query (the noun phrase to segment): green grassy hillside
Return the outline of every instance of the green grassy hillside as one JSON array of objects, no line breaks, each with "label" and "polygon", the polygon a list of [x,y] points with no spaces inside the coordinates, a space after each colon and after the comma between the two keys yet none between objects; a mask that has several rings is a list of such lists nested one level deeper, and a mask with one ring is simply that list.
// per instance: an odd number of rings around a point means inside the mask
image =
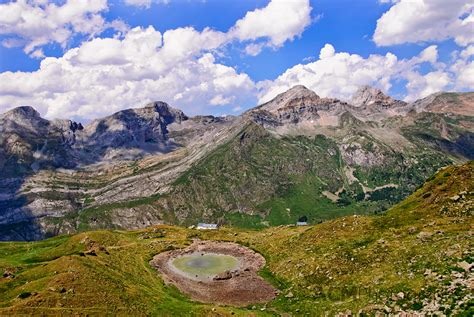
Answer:
[{"label": "green grassy hillside", "polygon": [[[474,276],[468,267],[474,260],[472,231],[474,206],[473,161],[460,166],[451,166],[440,171],[408,198],[381,216],[349,216],[307,227],[278,226],[262,230],[248,230],[226,227],[218,231],[206,232],[171,226],[160,226],[137,231],[100,231],[86,232],[72,236],[61,236],[38,242],[0,244],[0,269],[4,274],[0,281],[0,315],[40,314],[55,315],[161,315],[165,316],[242,315],[279,315],[283,314],[316,316],[324,313],[355,312],[363,311],[370,315],[376,312],[427,311],[432,307],[447,314],[472,315],[474,303],[468,288],[468,279]],[[260,273],[281,291],[280,295],[271,303],[240,308],[202,304],[190,301],[173,287],[164,285],[158,274],[147,264],[154,255],[162,251],[188,246],[194,238],[237,242],[261,253],[267,260],[267,267]],[[435,307],[434,302],[441,304]]]},{"label": "green grassy hillside", "polygon": [[[313,223],[353,214],[375,214],[383,212],[406,197],[428,177],[440,168],[461,161],[473,154],[468,146],[463,147],[470,153],[460,153],[457,149],[461,146],[440,136],[438,122],[443,121],[452,140],[458,140],[470,134],[458,124],[463,117],[452,118],[452,122],[446,123],[440,114],[415,114],[410,123],[386,122],[380,125],[360,122],[346,112],[342,125],[328,134],[335,133],[332,137],[319,134],[312,136],[277,136],[252,122],[234,139],[218,148],[189,170],[175,182],[172,190],[157,201],[155,205],[162,210],[172,210],[175,217],[170,219],[171,223],[188,225],[200,220],[217,221],[233,226],[256,228],[293,223],[304,214]],[[370,130],[375,127],[381,131],[388,125],[402,125],[401,133],[405,139],[404,150],[394,149],[392,145],[385,143]],[[364,161],[359,165],[354,162]]]}]

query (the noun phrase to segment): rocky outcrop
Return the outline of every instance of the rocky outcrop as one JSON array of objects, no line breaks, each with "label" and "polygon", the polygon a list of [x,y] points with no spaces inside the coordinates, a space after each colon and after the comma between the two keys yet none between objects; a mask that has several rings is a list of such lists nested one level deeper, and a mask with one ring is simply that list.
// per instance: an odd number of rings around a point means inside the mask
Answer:
[{"label": "rocky outcrop", "polygon": [[57,120],[51,121],[41,118],[40,114],[31,107],[18,107],[0,116],[0,146],[3,151],[3,165],[2,172],[4,176],[11,175],[25,174],[36,171],[42,166],[45,168],[74,167],[77,163],[74,158],[74,154],[70,147],[75,143],[75,132],[81,129],[81,124],[67,120]]},{"label": "rocky outcrop", "polygon": [[317,94],[309,89],[302,85],[298,85],[293,87],[287,91],[276,96],[274,99],[255,108],[255,110],[263,110],[267,111],[271,113],[275,113],[282,109],[286,108],[306,106],[310,106],[316,104],[320,98]]},{"label": "rocky outcrop", "polygon": [[374,87],[367,86],[363,86],[359,88],[359,89],[352,98],[350,102],[353,106],[358,107],[370,106],[375,105],[387,108],[391,106],[395,106],[398,104],[405,104],[404,102],[398,101],[386,95],[379,89]]},{"label": "rocky outcrop", "polygon": [[105,159],[131,159],[140,157],[148,153],[154,153],[159,152],[163,153],[170,152],[178,146],[169,137],[168,125],[175,123],[179,124],[189,118],[181,111],[173,108],[162,102],[155,102],[147,105],[143,108],[122,110],[106,118],[95,120],[89,124],[82,130],[77,133],[77,141],[73,147],[76,150],[88,153],[84,160],[91,159],[98,161]]},{"label": "rocky outcrop", "polygon": [[329,116],[333,116],[338,117],[348,109],[347,104],[339,100],[330,98],[321,98],[315,93],[304,86],[298,85],[281,94],[277,95],[274,99],[262,105],[248,111],[245,114],[253,121],[267,128],[275,128],[287,125],[298,125],[307,123],[318,125],[327,125],[325,118]]},{"label": "rocky outcrop", "polygon": [[145,106],[144,108],[123,110],[105,118],[96,120],[86,126],[84,130],[79,134],[80,138],[80,142],[79,146],[102,147],[114,148],[123,147],[129,147],[145,148],[149,145],[154,144],[158,144],[165,145],[168,140],[168,131],[167,126],[173,123],[179,123],[189,119],[182,111],[169,107],[166,103],[160,102],[155,102]]}]

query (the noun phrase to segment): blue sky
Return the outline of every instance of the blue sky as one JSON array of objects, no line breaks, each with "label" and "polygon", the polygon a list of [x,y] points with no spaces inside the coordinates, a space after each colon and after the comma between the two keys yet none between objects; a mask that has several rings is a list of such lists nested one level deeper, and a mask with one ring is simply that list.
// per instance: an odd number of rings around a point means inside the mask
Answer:
[{"label": "blue sky", "polygon": [[411,101],[441,90],[466,91],[474,89],[474,24],[473,5],[471,1],[405,0],[362,0],[358,1],[338,0],[268,0],[246,1],[218,0],[195,1],[189,0],[162,0],[86,1],[24,1],[0,1],[0,112],[19,105],[32,105],[48,118],[69,117],[85,121],[126,108],[143,106],[148,101],[162,100],[191,114],[235,114],[265,101],[296,84],[303,84],[323,97],[335,97],[348,100],[361,84],[376,86],[397,98]]}]

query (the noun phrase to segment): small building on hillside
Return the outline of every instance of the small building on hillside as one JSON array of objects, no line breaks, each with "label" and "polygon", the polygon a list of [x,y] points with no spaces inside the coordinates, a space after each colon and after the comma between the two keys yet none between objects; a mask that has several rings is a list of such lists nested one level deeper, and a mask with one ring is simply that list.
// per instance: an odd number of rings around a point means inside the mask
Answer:
[{"label": "small building on hillside", "polygon": [[203,223],[198,223],[196,227],[196,229],[201,230],[216,230],[218,229],[218,225],[217,224]]}]

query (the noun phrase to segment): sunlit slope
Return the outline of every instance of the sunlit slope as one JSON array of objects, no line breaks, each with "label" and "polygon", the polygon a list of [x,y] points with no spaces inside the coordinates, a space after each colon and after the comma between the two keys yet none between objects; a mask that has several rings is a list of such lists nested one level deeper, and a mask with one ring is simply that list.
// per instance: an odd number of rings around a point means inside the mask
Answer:
[{"label": "sunlit slope", "polygon": [[[294,315],[319,315],[324,312],[367,311],[427,311],[435,298],[439,305],[436,309],[449,313],[473,313],[467,282],[473,275],[468,269],[474,258],[472,237],[474,185],[472,181],[474,162],[449,167],[440,171],[413,194],[382,216],[350,216],[308,227],[276,227],[258,231],[230,228],[207,232],[168,226],[160,226],[138,231],[98,231],[58,237],[35,243],[0,243],[0,268],[5,273],[0,282],[0,314],[103,314],[206,315],[260,315],[290,313]],[[233,241],[251,247],[266,257],[267,265],[261,274],[276,286],[281,292],[277,299],[265,305],[251,305],[246,308],[219,307],[192,302],[172,287],[165,286],[159,276],[148,264],[153,255],[163,251],[187,246],[194,238]]]}]

